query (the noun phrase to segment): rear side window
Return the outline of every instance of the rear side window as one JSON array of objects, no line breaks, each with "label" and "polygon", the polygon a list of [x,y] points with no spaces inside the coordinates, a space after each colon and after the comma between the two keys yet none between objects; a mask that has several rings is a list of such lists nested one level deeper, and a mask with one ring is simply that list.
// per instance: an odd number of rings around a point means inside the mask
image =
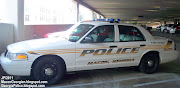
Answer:
[{"label": "rear side window", "polygon": [[136,27],[130,26],[125,26],[119,25],[118,28],[119,26],[120,40],[121,42],[125,42],[136,41],[145,41],[145,39],[143,35]]}]

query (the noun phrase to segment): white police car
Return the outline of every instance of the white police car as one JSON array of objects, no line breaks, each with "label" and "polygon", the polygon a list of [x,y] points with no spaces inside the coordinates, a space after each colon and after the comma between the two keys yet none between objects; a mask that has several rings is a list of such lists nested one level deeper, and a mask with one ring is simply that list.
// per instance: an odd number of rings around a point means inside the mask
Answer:
[{"label": "white police car", "polygon": [[90,22],[82,22],[73,26],[72,28],[65,32],[61,32],[61,37],[50,38],[46,38],[33,40],[24,41],[12,44],[7,46],[7,50],[2,54],[0,58],[2,67],[4,71],[11,75],[24,76],[28,76],[33,75],[36,80],[47,80],[51,85],[61,79],[66,72],[95,69],[109,68],[131,66],[138,66],[140,71],[146,73],[151,73],[155,72],[159,64],[168,62],[176,59],[178,55],[178,51],[176,49],[175,43],[173,40],[160,37],[154,37],[146,30],[142,27],[130,24],[118,23],[103,22],[97,21]]}]

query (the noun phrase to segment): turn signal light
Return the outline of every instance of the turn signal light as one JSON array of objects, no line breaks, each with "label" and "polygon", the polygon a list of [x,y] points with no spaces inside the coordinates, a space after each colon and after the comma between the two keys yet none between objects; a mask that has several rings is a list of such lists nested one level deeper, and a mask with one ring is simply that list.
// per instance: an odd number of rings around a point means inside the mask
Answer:
[{"label": "turn signal light", "polygon": [[27,59],[27,56],[25,55],[17,55],[16,58],[19,59]]}]

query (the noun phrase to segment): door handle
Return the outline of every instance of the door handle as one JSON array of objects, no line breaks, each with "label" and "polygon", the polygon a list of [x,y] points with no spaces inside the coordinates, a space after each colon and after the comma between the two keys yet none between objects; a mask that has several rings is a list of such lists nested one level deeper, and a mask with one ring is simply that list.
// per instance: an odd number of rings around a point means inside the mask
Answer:
[{"label": "door handle", "polygon": [[143,44],[141,45],[139,46],[142,47],[146,46],[147,45]]},{"label": "door handle", "polygon": [[110,48],[116,48],[118,46],[110,46]]}]

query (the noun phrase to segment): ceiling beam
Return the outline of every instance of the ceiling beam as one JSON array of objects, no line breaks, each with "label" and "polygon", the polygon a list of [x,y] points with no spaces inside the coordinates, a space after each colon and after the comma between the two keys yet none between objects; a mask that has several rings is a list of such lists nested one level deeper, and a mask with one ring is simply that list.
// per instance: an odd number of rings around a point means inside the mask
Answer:
[{"label": "ceiling beam", "polygon": [[92,7],[87,4],[81,0],[73,0],[80,4],[86,7],[99,14],[105,18],[106,18],[103,14],[96,10]]}]

